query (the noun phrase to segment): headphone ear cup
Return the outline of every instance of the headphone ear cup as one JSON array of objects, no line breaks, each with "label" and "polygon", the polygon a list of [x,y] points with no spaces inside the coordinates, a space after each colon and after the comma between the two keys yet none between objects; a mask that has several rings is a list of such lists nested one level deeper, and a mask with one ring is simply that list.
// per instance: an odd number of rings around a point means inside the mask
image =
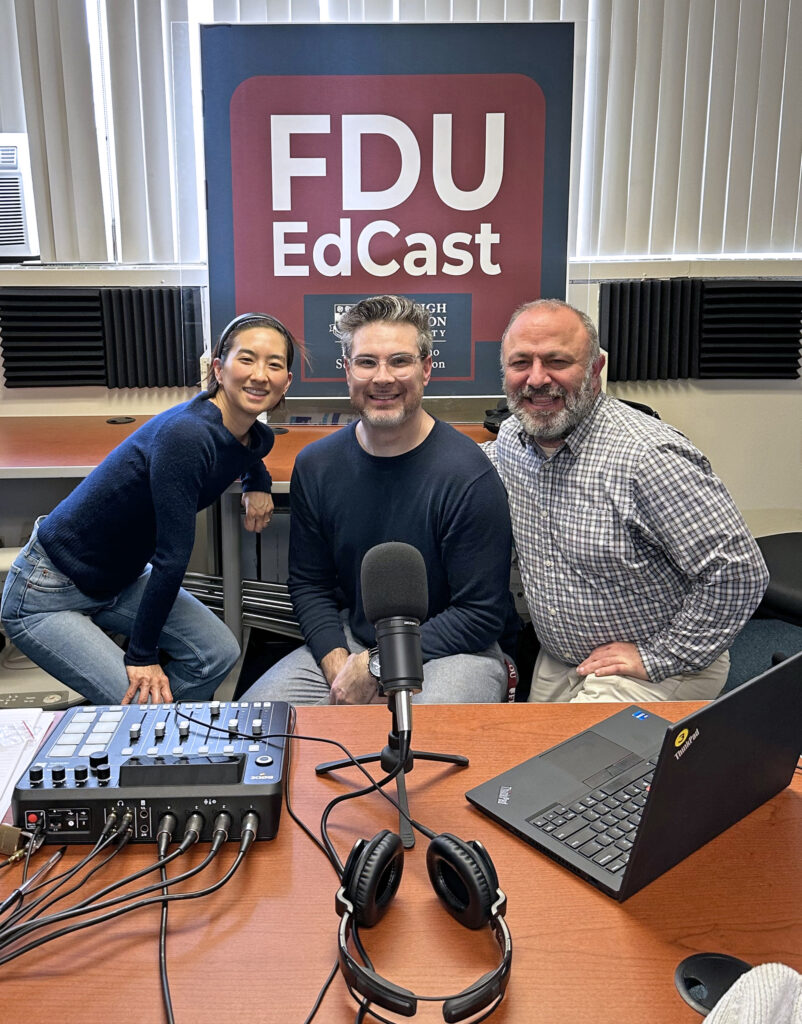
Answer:
[{"label": "headphone ear cup", "polygon": [[343,873],[342,884],[346,897],[353,906],[356,923],[360,926],[371,927],[381,919],[398,889],[403,871],[403,846],[399,836],[387,830],[383,830],[370,840],[360,840],[353,848],[347,860]]},{"label": "headphone ear cup", "polygon": [[498,879],[492,860],[479,842],[466,842],[451,834],[444,833],[432,839],[427,851],[427,866],[431,883],[441,901],[454,918],[468,928],[479,929],[490,922],[492,905],[498,888]]}]

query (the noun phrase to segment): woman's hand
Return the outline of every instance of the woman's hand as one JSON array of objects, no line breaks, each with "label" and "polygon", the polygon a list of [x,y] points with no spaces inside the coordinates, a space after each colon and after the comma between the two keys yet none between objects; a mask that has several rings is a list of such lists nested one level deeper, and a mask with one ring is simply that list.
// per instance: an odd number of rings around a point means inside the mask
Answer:
[{"label": "woman's hand", "polygon": [[[173,702],[169,681],[159,664],[145,666],[125,665],[130,684],[122,700],[123,705],[134,703],[144,704],[149,702],[155,704]],[[134,700],[138,691],[138,699]]]},{"label": "woman's hand", "polygon": [[248,531],[259,533],[268,525],[272,516],[274,505],[271,494],[266,492],[250,491],[242,494],[242,503],[245,509],[244,525]]}]

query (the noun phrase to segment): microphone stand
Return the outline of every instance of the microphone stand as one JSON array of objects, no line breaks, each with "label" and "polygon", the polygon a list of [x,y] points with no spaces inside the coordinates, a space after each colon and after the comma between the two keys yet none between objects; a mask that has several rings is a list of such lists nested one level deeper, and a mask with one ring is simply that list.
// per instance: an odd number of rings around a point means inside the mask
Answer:
[{"label": "microphone stand", "polygon": [[[353,759],[341,759],[316,765],[316,775],[324,775],[353,765],[354,760],[360,764],[379,762],[385,774],[389,774],[399,765],[400,751],[399,718],[411,733],[411,706],[409,690],[399,690],[388,694],[388,707],[391,712],[392,720],[387,744],[381,751],[358,756]],[[399,833],[404,847],[410,850],[415,844],[414,833],[409,821],[410,812],[405,777],[413,768],[415,759],[439,762],[464,767],[468,766],[469,760],[464,755],[415,750],[411,748],[400,771],[394,779],[399,807]]]}]

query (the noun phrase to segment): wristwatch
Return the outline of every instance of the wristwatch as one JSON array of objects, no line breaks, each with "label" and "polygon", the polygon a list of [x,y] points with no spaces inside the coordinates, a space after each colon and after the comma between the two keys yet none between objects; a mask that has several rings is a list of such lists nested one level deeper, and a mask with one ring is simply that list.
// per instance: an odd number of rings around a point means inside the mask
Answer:
[{"label": "wristwatch", "polygon": [[375,679],[380,681],[381,675],[379,652],[379,647],[374,647],[368,650],[368,670]]}]

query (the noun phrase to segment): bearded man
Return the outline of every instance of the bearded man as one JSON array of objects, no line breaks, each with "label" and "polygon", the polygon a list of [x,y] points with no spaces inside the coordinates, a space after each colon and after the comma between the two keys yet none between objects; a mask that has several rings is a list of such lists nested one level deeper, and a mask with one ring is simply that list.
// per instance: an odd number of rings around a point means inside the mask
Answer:
[{"label": "bearded man", "polygon": [[351,403],[360,417],[355,423],[303,449],[296,460],[290,486],[289,589],[306,644],[276,664],[243,695],[244,700],[286,700],[292,703],[360,704],[378,700],[374,623],[367,621],[361,599],[360,574],[363,555],[376,544],[402,541],[421,550],[427,569],[428,615],[420,628],[424,674],[423,690],[412,699],[423,703],[496,702],[506,699],[509,677],[499,641],[513,643],[518,620],[510,592],[511,531],[506,496],[497,474],[476,443],[422,409],[422,398],[432,370],[432,340],[427,309],[405,297],[388,295],[360,300],[337,322]]},{"label": "bearded man", "polygon": [[501,357],[504,388],[512,416],[503,422],[496,440],[483,446],[497,468],[508,492],[515,543],[527,602],[540,644],[529,701],[695,700],[715,698],[726,682],[729,666],[728,648],[759,602],[769,578],[762,556],[722,482],[714,475],[706,458],[676,429],[602,393],[600,375],[604,363],[595,326],[586,315],[562,301],[542,299],[515,310],[502,338]]}]

